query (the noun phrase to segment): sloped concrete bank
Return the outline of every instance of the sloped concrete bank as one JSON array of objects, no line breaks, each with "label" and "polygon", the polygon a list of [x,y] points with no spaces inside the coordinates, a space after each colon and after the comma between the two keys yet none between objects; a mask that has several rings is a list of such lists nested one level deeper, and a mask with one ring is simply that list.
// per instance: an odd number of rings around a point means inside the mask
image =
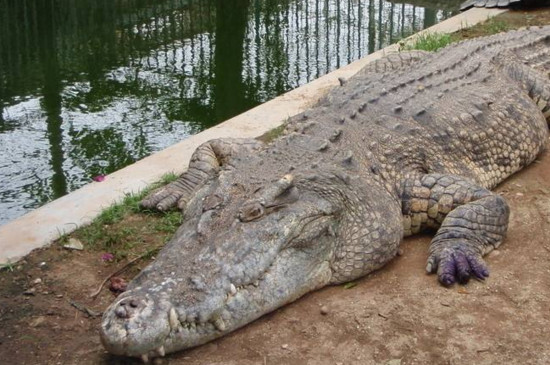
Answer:
[{"label": "sloped concrete bank", "polygon": [[[368,63],[382,57],[386,54],[398,51],[398,45],[391,45],[276,98],[214,127],[202,132],[107,176],[105,181],[91,183],[73,192],[0,227],[0,265],[16,262],[34,249],[47,245],[60,236],[90,222],[105,208],[120,200],[127,194],[138,191],[158,180],[165,174],[170,172],[181,173],[185,168],[194,150],[202,143],[210,139],[223,137],[244,138],[255,138],[282,124],[286,119],[303,111],[315,103],[332,87],[338,84],[338,78],[348,78],[357,72]],[[426,32],[450,33],[477,24],[506,10],[474,8],[414,35],[410,39]]]}]

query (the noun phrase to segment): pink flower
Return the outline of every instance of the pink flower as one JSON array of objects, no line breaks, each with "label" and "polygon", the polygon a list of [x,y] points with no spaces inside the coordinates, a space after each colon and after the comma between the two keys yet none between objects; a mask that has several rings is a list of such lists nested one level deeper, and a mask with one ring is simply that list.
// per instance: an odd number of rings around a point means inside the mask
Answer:
[{"label": "pink flower", "polygon": [[93,181],[97,182],[101,182],[105,180],[106,179],[106,175],[100,174],[100,175],[93,177],[92,178]]},{"label": "pink flower", "polygon": [[114,260],[114,255],[111,253],[103,253],[101,256],[101,260],[106,262],[110,262]]}]

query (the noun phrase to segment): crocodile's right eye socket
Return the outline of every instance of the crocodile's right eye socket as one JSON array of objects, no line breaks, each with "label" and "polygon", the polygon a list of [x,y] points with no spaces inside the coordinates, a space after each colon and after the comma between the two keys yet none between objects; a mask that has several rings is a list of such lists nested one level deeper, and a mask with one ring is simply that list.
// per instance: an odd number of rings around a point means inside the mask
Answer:
[{"label": "crocodile's right eye socket", "polygon": [[243,222],[249,222],[261,218],[265,213],[265,209],[263,205],[259,202],[253,202],[247,204],[240,210],[239,215],[239,220]]}]

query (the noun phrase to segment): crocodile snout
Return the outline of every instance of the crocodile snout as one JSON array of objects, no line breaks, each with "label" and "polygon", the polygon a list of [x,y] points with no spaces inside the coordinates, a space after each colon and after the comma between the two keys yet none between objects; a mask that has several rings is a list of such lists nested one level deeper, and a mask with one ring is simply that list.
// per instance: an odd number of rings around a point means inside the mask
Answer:
[{"label": "crocodile snout", "polygon": [[104,313],[100,330],[101,340],[106,349],[114,354],[140,357],[145,360],[150,356],[165,356],[164,344],[171,331],[168,313],[172,307],[171,303],[164,299],[152,298],[150,294],[142,291],[128,291],[119,296],[119,300],[112,304]]}]

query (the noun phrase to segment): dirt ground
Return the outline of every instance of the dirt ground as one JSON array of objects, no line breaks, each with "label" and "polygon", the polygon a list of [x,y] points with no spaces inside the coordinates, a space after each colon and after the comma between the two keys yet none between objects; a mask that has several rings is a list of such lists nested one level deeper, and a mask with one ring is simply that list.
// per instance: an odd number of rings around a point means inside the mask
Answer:
[{"label": "dirt ground", "polygon": [[[526,170],[514,176],[498,188],[498,192],[508,199],[512,212],[508,238],[501,248],[487,257],[492,276],[485,282],[474,281],[465,286],[457,286],[447,289],[438,284],[435,277],[426,275],[424,270],[430,236],[421,236],[406,240],[402,245],[403,253],[383,269],[359,281],[354,288],[330,287],[308,295],[294,303],[267,315],[242,329],[209,344],[155,360],[155,364],[382,364],[550,364],[550,205],[550,153],[546,153]],[[57,246],[35,252],[10,270],[0,271],[0,364],[138,364],[137,360],[114,357],[106,353],[99,342],[98,329],[100,318],[92,315],[103,310],[114,298],[106,289],[94,302],[89,296],[106,276],[125,263],[108,264],[101,261],[97,252],[65,250]],[[503,17],[514,24],[550,24],[550,10],[508,14]],[[323,306],[328,313],[320,313]]]}]

